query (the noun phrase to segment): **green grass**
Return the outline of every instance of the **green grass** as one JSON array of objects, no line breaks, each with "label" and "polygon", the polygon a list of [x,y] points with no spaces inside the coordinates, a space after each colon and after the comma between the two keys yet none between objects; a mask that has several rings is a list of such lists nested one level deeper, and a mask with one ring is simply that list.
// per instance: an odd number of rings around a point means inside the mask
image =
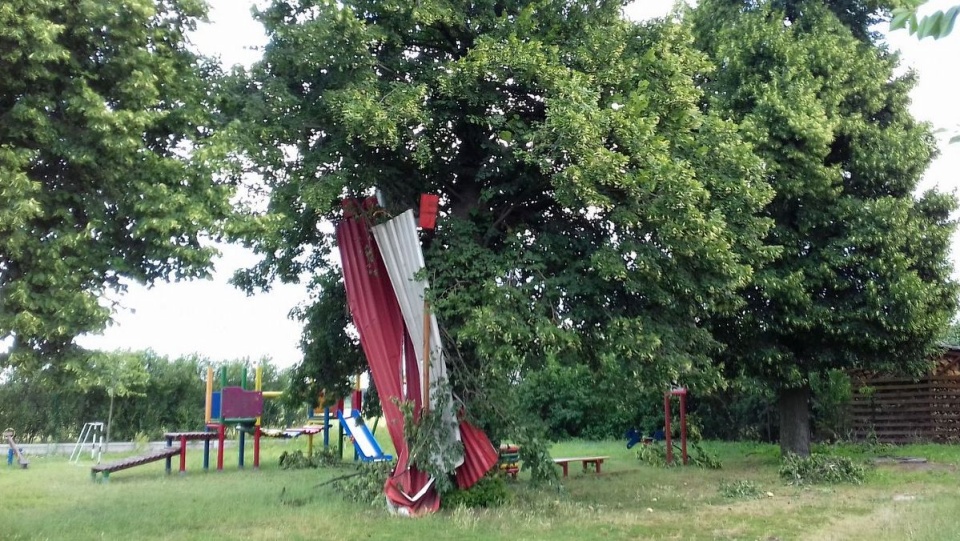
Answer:
[{"label": "green grass", "polygon": [[[514,495],[511,505],[493,510],[454,510],[417,520],[392,518],[381,507],[360,507],[343,501],[330,486],[316,488],[319,483],[349,472],[351,467],[290,471],[279,470],[276,459],[283,450],[305,449],[306,441],[267,442],[260,471],[251,471],[252,455],[247,454],[247,471],[237,471],[235,451],[227,450],[224,472],[201,472],[199,451],[190,451],[187,475],[163,475],[163,461],[112,474],[109,484],[93,484],[89,477],[89,461],[76,467],[62,458],[32,457],[29,470],[0,466],[0,538],[7,540],[60,539],[352,539],[499,539],[520,540],[607,539],[879,540],[884,539],[925,540],[955,539],[960,529],[960,484],[957,472],[960,448],[930,445],[881,450],[877,453],[930,458],[928,465],[906,467],[893,465],[870,468],[865,485],[794,487],[783,484],[777,475],[778,453],[774,446],[714,442],[705,446],[721,458],[725,468],[715,471],[686,468],[660,469],[640,464],[622,442],[564,442],[553,449],[554,456],[610,455],[602,475],[584,474],[574,465],[562,489],[533,490],[522,472],[518,482],[509,484]],[[731,498],[720,487],[744,481],[764,492],[761,498]],[[836,446],[830,451],[866,460],[874,456],[861,448]]]}]

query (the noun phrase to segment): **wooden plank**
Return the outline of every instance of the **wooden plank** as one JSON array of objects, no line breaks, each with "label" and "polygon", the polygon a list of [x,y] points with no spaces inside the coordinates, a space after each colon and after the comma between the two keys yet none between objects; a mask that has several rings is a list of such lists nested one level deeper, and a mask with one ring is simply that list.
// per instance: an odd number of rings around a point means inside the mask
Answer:
[{"label": "wooden plank", "polygon": [[[884,404],[897,403],[920,400],[922,404],[931,402],[931,396],[926,392],[923,393],[909,393],[897,395],[876,396],[869,398],[855,398],[851,399],[851,403],[862,404]],[[950,402],[950,400],[942,400],[945,402]]]},{"label": "wooden plank", "polygon": [[166,448],[157,452],[123,459],[112,463],[95,465],[91,469],[93,473],[102,472],[113,472],[153,462],[174,456],[180,453],[180,446]]},{"label": "wooden plank", "polygon": [[208,441],[214,439],[218,436],[216,432],[201,432],[170,432],[164,434],[165,438],[170,438],[178,440],[184,438],[189,441],[204,440]]}]

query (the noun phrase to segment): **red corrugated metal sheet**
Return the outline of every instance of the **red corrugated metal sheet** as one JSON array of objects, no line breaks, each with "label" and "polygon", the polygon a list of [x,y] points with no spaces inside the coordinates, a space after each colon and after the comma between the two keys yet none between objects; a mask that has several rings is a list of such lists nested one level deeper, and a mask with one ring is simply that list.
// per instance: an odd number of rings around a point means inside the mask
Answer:
[{"label": "red corrugated metal sheet", "polygon": [[462,489],[471,487],[494,466],[498,459],[498,453],[484,432],[465,420],[461,420],[459,425],[461,438],[464,448],[465,462],[456,469],[456,483]]},{"label": "red corrugated metal sheet", "polygon": [[[384,249],[391,254],[391,265],[404,268],[398,275],[398,268],[391,269],[396,276],[392,285],[381,251],[372,238],[369,224],[358,201],[346,200],[343,204],[346,217],[335,227],[342,260],[348,303],[381,400],[390,435],[397,451],[398,461],[395,471],[384,488],[388,501],[408,514],[417,515],[439,508],[439,499],[427,475],[407,466],[409,458],[403,433],[403,418],[393,398],[414,400],[417,414],[422,403],[419,373],[420,367],[413,341],[404,319],[422,322],[422,304],[419,305],[419,316],[402,312],[396,289],[398,277],[404,296],[404,306],[409,310],[417,307],[417,294],[404,288],[422,266],[423,259],[411,214],[403,217],[410,222],[403,228],[414,230],[404,232],[405,241],[394,244],[393,239],[378,235]],[[464,421],[460,422],[460,434],[464,447],[464,462],[456,470],[457,485],[463,488],[469,488],[496,464],[497,453],[484,432]],[[437,349],[441,349],[436,319],[432,318],[431,325]],[[403,379],[401,367],[405,362],[408,386],[404,397]],[[431,373],[445,371],[441,361],[437,367],[431,366]],[[425,283],[417,286],[420,300]],[[373,203],[368,201],[363,206],[371,211]]]},{"label": "red corrugated metal sheet", "polygon": [[[380,396],[387,427],[398,454],[398,463],[393,475],[384,488],[388,501],[408,514],[417,515],[439,509],[439,499],[426,476],[408,467],[406,443],[403,434],[403,417],[396,403],[391,398],[404,396],[401,374],[405,346],[410,351],[409,341],[398,304],[377,246],[372,240],[368,223],[361,212],[351,217],[349,213],[335,228],[342,261],[348,304]],[[417,394],[410,396],[419,402],[419,388]],[[345,209],[351,205],[345,201]]]}]

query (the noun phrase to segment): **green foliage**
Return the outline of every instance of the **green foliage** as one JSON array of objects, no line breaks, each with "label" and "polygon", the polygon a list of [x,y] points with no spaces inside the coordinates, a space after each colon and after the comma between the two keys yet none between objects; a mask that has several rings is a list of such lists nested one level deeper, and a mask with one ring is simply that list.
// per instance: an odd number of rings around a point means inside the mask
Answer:
[{"label": "green foliage", "polygon": [[578,364],[565,366],[555,362],[548,362],[540,370],[530,372],[518,386],[517,392],[523,413],[544,421],[549,439],[560,440],[575,437],[597,440],[620,436],[629,427],[634,426],[645,410],[644,405],[659,404],[656,392],[638,398],[630,405],[625,399],[625,395],[633,390],[632,386],[624,385],[615,371],[592,372],[587,366]]},{"label": "green foliage", "polygon": [[659,442],[650,442],[650,443],[639,446],[636,452],[638,460],[645,464],[656,467],[667,467],[666,456],[666,450],[665,445]]},{"label": "green foliage", "polygon": [[519,447],[519,457],[525,471],[530,473],[531,485],[535,487],[551,486],[560,487],[560,476],[549,452],[549,440],[544,435],[540,426],[534,423],[530,423],[518,426],[515,432],[515,440]]},{"label": "green foliage", "polygon": [[939,10],[918,18],[918,8],[924,4],[926,0],[908,0],[904,6],[893,9],[891,15],[890,30],[907,29],[910,35],[916,35],[919,40],[928,37],[940,39],[952,33],[957,19],[960,14],[960,5],[954,6],[945,11]]},{"label": "green foliage", "polygon": [[404,435],[408,448],[410,464],[434,478],[434,485],[438,493],[443,496],[457,489],[452,476],[457,465],[463,458],[464,451],[462,443],[449,437],[457,427],[457,420],[452,414],[452,405],[449,385],[444,382],[438,382],[432,390],[432,407],[429,411],[421,410],[418,419],[414,412],[414,402],[405,400],[399,404],[404,423]]},{"label": "green foliage", "polygon": [[393,465],[388,462],[360,462],[357,466],[357,472],[353,475],[341,477],[332,484],[335,490],[346,500],[364,505],[375,506],[384,504],[384,486],[392,470]]},{"label": "green foliage", "polygon": [[345,288],[339,273],[325,272],[314,278],[316,297],[310,305],[297,309],[294,313],[304,324],[301,340],[303,360],[292,369],[290,384],[285,401],[289,404],[313,404],[319,407],[318,398],[323,394],[327,406],[348,395],[352,389],[356,375],[366,370],[366,361],[362,354],[358,340],[346,332],[351,321],[347,305]]},{"label": "green foliage", "polygon": [[[728,346],[721,357],[732,369],[762,381],[780,394],[804,397],[811,378],[833,369],[857,368],[911,374],[925,372],[937,341],[957,307],[958,287],[951,277],[949,246],[955,224],[950,214],[957,206],[953,196],[930,191],[915,198],[918,183],[936,148],[929,126],[915,121],[908,109],[913,75],[898,75],[897,57],[858,33],[819,0],[749,2],[701,1],[689,16],[698,46],[723,68],[707,80],[705,108],[738,121],[766,167],[765,173],[776,193],[765,213],[775,224],[765,242],[779,250],[779,258],[757,269],[744,293],[745,309],[729,317],[713,317],[714,334]],[[780,419],[781,433],[800,435],[807,416]]]},{"label": "green foliage", "polygon": [[503,476],[496,474],[488,474],[480,479],[475,485],[465,490],[455,490],[445,495],[441,501],[443,507],[449,509],[455,509],[459,507],[472,508],[494,508],[507,504],[512,500],[512,495]]},{"label": "green foliage", "polygon": [[105,390],[109,399],[105,437],[105,442],[109,445],[113,419],[115,399],[138,395],[143,396],[142,389],[149,379],[149,374],[141,363],[137,354],[130,351],[108,353],[104,352],[94,352],[85,358],[83,364],[71,363],[67,365],[68,370],[75,374],[75,380],[80,389],[84,391],[94,388],[100,388]]},{"label": "green foliage", "polygon": [[[251,212],[231,233],[256,248],[264,261],[236,278],[246,288],[260,287],[273,278],[296,280],[305,273],[322,276],[335,266],[326,220],[340,218],[339,198],[381,192],[390,213],[416,206],[421,192],[438,193],[444,205],[435,235],[424,240],[434,307],[456,366],[452,384],[483,428],[512,439],[521,426],[537,424],[518,404],[521,382],[550,366],[581,367],[627,386],[622,392],[603,393],[622,420],[640,390],[661,389],[678,379],[708,390],[722,381],[711,356],[721,347],[704,324],[712,313],[734,313],[742,302],[736,291],[749,281],[753,265],[773,256],[762,242],[770,223],[756,216],[772,195],[763,178],[763,166],[732,123],[698,108],[703,95],[695,79],[710,70],[685,27],[671,20],[642,26],[623,20],[620,2],[485,0],[475,5],[391,0],[308,3],[277,0],[258,13],[269,38],[262,62],[231,79],[241,150],[271,190],[266,213]],[[306,340],[330,345],[297,377],[336,385],[354,362],[355,343],[344,339],[342,306],[324,291],[316,296],[322,313],[307,319]],[[569,431],[590,428],[592,421],[580,420]],[[598,426],[596,436],[617,429]]]},{"label": "green foliage", "polygon": [[719,486],[719,494],[725,498],[732,499],[758,499],[764,497],[764,492],[759,485],[750,480],[745,479],[741,479],[736,481],[730,482],[725,480],[721,480]]},{"label": "green foliage", "polygon": [[[696,417],[702,436],[706,439],[734,441],[775,441],[779,423],[776,393],[765,382],[744,376],[740,376],[732,379],[725,388],[712,391],[706,394],[693,396],[690,415]],[[662,427],[662,412],[661,421],[655,428]]]},{"label": "green foliage", "polygon": [[814,399],[812,404],[815,434],[818,439],[827,439],[836,441],[847,438],[852,427],[849,410],[853,395],[853,389],[850,376],[839,370],[829,370],[822,375],[817,374],[811,375],[810,384]]},{"label": "green foliage", "polygon": [[109,321],[113,304],[106,297],[110,292],[123,293],[127,283],[208,276],[214,251],[201,241],[216,233],[230,212],[230,187],[214,180],[222,150],[210,130],[217,122],[205,79],[216,74],[213,68],[191,52],[185,36],[205,14],[204,4],[195,0],[114,0],[73,2],[10,0],[0,10],[0,180],[0,340],[12,339],[12,350],[0,356],[0,365],[31,364],[33,368],[82,354],[71,343],[78,334],[101,331]]},{"label": "green foliage", "polygon": [[779,477],[790,484],[795,485],[849,483],[858,485],[863,483],[866,475],[865,467],[848,457],[813,454],[806,457],[790,454],[783,456],[779,472]]}]

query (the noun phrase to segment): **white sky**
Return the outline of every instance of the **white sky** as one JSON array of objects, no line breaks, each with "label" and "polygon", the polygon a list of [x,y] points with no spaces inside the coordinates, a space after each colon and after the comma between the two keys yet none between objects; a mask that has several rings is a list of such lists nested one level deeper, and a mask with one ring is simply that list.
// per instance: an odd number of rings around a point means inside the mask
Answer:
[{"label": "white sky", "polygon": [[[300,325],[287,317],[290,310],[306,298],[305,287],[276,284],[270,292],[248,297],[227,283],[234,270],[252,265],[257,259],[241,247],[220,246],[223,256],[217,260],[213,280],[160,284],[149,289],[133,285],[121,303],[123,307],[115,316],[115,323],[102,336],[88,336],[79,340],[84,346],[105,349],[150,349],[171,357],[195,353],[217,360],[249,357],[255,361],[267,355],[281,366],[288,366],[302,359],[298,347]],[[959,26],[954,34],[940,41],[929,39],[919,42],[905,32],[894,33],[889,40],[892,46],[901,49],[904,63],[919,71],[920,82],[913,94],[913,112],[917,117],[947,130],[941,137],[942,156],[930,167],[923,184],[924,188],[935,187],[944,191],[955,191],[960,184],[960,144],[945,145],[949,135],[960,132],[960,107],[956,106],[956,95],[960,90],[960,71],[956,68],[960,52],[960,30]],[[250,15],[251,0],[209,0],[211,23],[200,28],[192,38],[197,48],[205,54],[218,56],[225,65],[250,64],[260,57],[257,47],[266,43],[263,31]],[[674,3],[669,0],[645,0],[628,8],[628,15],[637,19],[665,15]],[[946,9],[958,0],[933,0],[926,9]],[[960,245],[955,238],[954,254],[960,253]]]}]

